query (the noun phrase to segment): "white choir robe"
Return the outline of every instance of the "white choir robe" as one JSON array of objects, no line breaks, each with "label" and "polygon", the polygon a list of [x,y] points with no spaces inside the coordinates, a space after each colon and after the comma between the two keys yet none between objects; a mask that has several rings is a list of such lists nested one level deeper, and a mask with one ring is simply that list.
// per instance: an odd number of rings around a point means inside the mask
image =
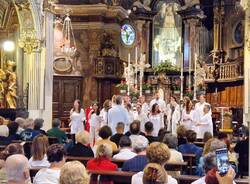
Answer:
[{"label": "white choir robe", "polygon": [[100,112],[100,116],[102,117],[103,121],[101,125],[101,127],[107,125],[108,121],[108,112],[103,108]]},{"label": "white choir robe", "polygon": [[160,99],[156,100],[157,99],[152,99],[154,100],[151,100],[150,104],[150,108],[152,111],[152,107],[155,103],[159,105],[160,111],[164,113],[166,112],[166,102],[164,100]]},{"label": "white choir robe", "polygon": [[133,111],[128,111],[129,120],[129,124],[128,127],[134,120],[134,115]]},{"label": "white choir robe", "polygon": [[126,109],[121,105],[114,105],[116,106],[112,106],[112,107],[108,112],[108,124],[112,130],[113,135],[114,134],[116,133],[116,129],[117,123],[122,122],[125,124],[125,128],[124,132],[128,131],[129,127],[129,117],[127,109]]},{"label": "white choir robe", "polygon": [[90,143],[92,148],[94,146],[94,142],[98,140],[99,136],[98,135],[99,129],[101,128],[103,121],[103,120],[102,116],[98,115],[95,114],[97,113],[93,113],[93,115],[92,113],[89,120],[90,124]]},{"label": "white choir robe", "polygon": [[196,130],[195,121],[194,122],[195,118],[195,111],[193,110],[191,110],[189,114],[188,112],[187,114],[186,109],[183,109],[182,114],[182,120],[181,125],[184,125],[187,130],[194,130],[194,131]]},{"label": "white choir robe", "polygon": [[198,123],[201,125],[197,126],[196,125],[197,133],[197,138],[199,139],[203,139],[204,133],[206,132],[210,132],[213,136],[213,126],[212,117],[210,113],[205,114],[203,115]]},{"label": "white choir robe", "polygon": [[158,136],[158,133],[161,128],[164,128],[164,120],[163,116],[165,116],[161,113],[160,113],[156,115],[151,115],[150,113],[149,118],[149,122],[150,120],[153,124],[153,129],[152,136]]},{"label": "white choir robe", "polygon": [[[202,104],[199,102],[195,104],[195,110],[194,108],[195,112],[195,121],[198,122],[199,122],[204,113],[204,107],[205,105],[209,105],[210,107],[210,104],[206,102],[202,103]],[[210,108],[209,114],[212,115],[211,109]]]},{"label": "white choir robe", "polygon": [[150,104],[146,103],[144,103],[143,102],[142,107],[141,109],[144,114],[148,115],[150,112]]},{"label": "white choir robe", "polygon": [[134,111],[134,120],[139,120],[140,122],[140,131],[145,132],[145,123],[149,121],[149,119],[147,115],[142,111],[139,113],[136,111]]},{"label": "white choir robe", "polygon": [[[179,124],[180,118],[180,109],[179,105],[176,105],[174,112],[172,114],[172,110],[169,103],[167,106],[167,130],[171,132],[173,135],[177,135],[176,131],[177,129],[177,125]],[[171,113],[172,115],[172,123],[171,120]]]}]

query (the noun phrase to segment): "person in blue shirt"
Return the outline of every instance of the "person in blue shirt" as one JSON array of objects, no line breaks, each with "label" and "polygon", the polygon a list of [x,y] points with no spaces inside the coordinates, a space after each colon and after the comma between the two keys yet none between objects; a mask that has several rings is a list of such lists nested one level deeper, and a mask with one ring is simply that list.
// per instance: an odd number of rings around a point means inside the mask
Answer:
[{"label": "person in blue shirt", "polygon": [[34,127],[34,123],[33,119],[28,118],[28,120],[27,118],[24,126],[26,128],[22,131],[20,135],[21,139],[21,140],[26,141],[32,141],[34,138],[35,137],[40,134],[40,132],[33,129]]},{"label": "person in blue shirt", "polygon": [[196,140],[197,136],[196,132],[195,132],[192,130],[187,130],[186,134],[187,142],[186,144],[183,144],[178,147],[178,150],[183,154],[195,154],[196,156],[196,160],[198,161],[202,154],[203,150],[201,147],[195,145],[194,143]]}]

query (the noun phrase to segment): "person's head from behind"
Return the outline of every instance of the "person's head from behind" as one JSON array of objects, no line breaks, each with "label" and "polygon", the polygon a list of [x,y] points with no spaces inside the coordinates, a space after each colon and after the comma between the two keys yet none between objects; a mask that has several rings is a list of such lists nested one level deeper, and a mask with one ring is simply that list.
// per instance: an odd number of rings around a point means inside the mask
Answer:
[{"label": "person's head from behind", "polygon": [[205,132],[203,138],[203,142],[206,143],[209,139],[213,138],[212,134],[210,133],[212,132]]},{"label": "person's head from behind", "polygon": [[211,144],[215,139],[216,138],[212,138],[208,140],[207,140],[205,144],[204,143],[203,151],[203,155],[205,155],[209,153],[210,153],[211,148]]},{"label": "person's head from behind", "polygon": [[225,142],[226,144],[226,142],[229,138],[227,133],[223,132],[219,132],[218,135],[218,139],[221,141]]},{"label": "person's head from behind", "polygon": [[133,140],[132,145],[133,150],[137,153],[139,153],[145,151],[148,145],[148,139],[146,137],[140,135],[136,136]]},{"label": "person's head from behind", "polygon": [[180,138],[185,138],[186,136],[186,131],[187,131],[184,125],[181,125],[177,127],[177,137]]},{"label": "person's head from behind", "polygon": [[53,119],[52,123],[52,127],[55,128],[59,128],[61,124],[61,122],[58,118],[54,118],[56,119]]},{"label": "person's head from behind", "polygon": [[7,125],[9,130],[9,135],[15,135],[17,132],[19,125],[17,122],[12,122]]},{"label": "person's head from behind", "polygon": [[217,139],[213,139],[211,142],[210,147],[210,151],[208,152],[214,152],[218,149],[227,148],[227,146],[224,142]]},{"label": "person's head from behind", "polygon": [[44,121],[42,118],[38,118],[34,120],[34,130],[39,130],[43,127]]},{"label": "person's head from behind", "polygon": [[115,101],[116,106],[117,105],[121,105],[122,103],[122,97],[120,96],[116,96]]},{"label": "person's head from behind", "polygon": [[66,153],[64,149],[63,145],[59,144],[53,144],[49,146],[47,150],[47,159],[49,163],[54,164],[61,163],[62,166],[65,162],[65,157]]},{"label": "person's head from behind", "polygon": [[125,124],[122,122],[118,122],[116,128],[116,132],[119,134],[123,134],[124,132]]},{"label": "person's head from behind", "polygon": [[146,122],[144,126],[146,134],[151,135],[154,129],[153,127],[153,123],[149,121],[147,122]]},{"label": "person's head from behind", "polygon": [[111,134],[112,136],[112,131],[110,127],[108,126],[103,126],[99,131],[99,135],[102,139],[106,139],[110,138]]},{"label": "person's head from behind", "polygon": [[130,125],[130,133],[133,135],[139,135],[140,131],[140,121],[138,120],[134,120]]},{"label": "person's head from behind", "polygon": [[196,141],[197,137],[197,133],[192,130],[187,130],[186,133],[186,137],[188,142],[190,143],[194,143]]},{"label": "person's head from behind", "polygon": [[164,136],[163,143],[164,143],[171,149],[177,149],[178,145],[178,140],[176,136],[171,134],[167,134]]},{"label": "person's head from behind", "polygon": [[208,154],[204,156],[204,163],[203,168],[205,172],[206,173],[210,170],[217,167],[216,159],[216,155],[213,151],[212,153],[208,153]]},{"label": "person's head from behind", "polygon": [[0,125],[0,136],[3,137],[8,137],[9,135],[9,128],[5,125]]},{"label": "person's head from behind", "polygon": [[5,167],[8,181],[10,183],[14,183],[23,184],[28,181],[29,177],[30,179],[29,170],[29,165],[28,160],[24,155],[20,154],[14,154],[16,155],[9,156],[6,161]]},{"label": "person's head from behind", "polygon": [[102,158],[100,157],[111,158],[112,156],[112,152],[113,154],[112,150],[112,146],[108,144],[101,144],[97,147],[96,152],[96,158]]},{"label": "person's head from behind", "polygon": [[24,154],[23,146],[21,144],[17,143],[13,143],[9,144],[1,153],[0,151],[0,158],[1,160],[5,160],[10,156],[16,154]]},{"label": "person's head from behind", "polygon": [[164,138],[164,136],[167,134],[172,132],[168,131],[166,128],[161,128],[158,133],[158,138],[159,142],[162,142]]},{"label": "person's head from behind", "polygon": [[132,143],[129,137],[127,136],[122,136],[119,142],[119,146],[121,149],[124,148],[130,148],[132,144]]},{"label": "person's head from behind", "polygon": [[45,155],[47,151],[48,145],[49,147],[48,137],[44,135],[41,134],[37,136],[33,139],[31,149],[31,151],[33,159],[34,160],[43,160]]},{"label": "person's head from behind", "polygon": [[25,119],[20,117],[18,117],[15,119],[15,123],[16,121],[19,125],[19,127],[24,128],[25,123]]},{"label": "person's head from behind", "polygon": [[87,171],[85,167],[81,162],[77,161],[73,161],[65,163],[60,172],[60,175],[59,184],[89,184],[90,177],[89,176]]},{"label": "person's head from behind", "polygon": [[164,168],[160,165],[156,163],[151,163],[147,164],[143,171],[143,184],[163,184],[167,183],[167,174]]},{"label": "person's head from behind", "polygon": [[207,104],[205,106],[204,104],[204,109],[203,110],[204,114],[210,113],[209,112],[211,108],[211,106]]},{"label": "person's head from behind", "polygon": [[76,142],[81,144],[84,145],[88,145],[90,142],[89,133],[88,132],[84,130],[85,131],[81,131],[77,133],[76,132],[75,138]]},{"label": "person's head from behind", "polygon": [[34,127],[34,120],[31,118],[27,118],[24,125],[24,129],[33,129]]},{"label": "person's head from behind", "polygon": [[147,147],[146,151],[146,155],[150,163],[157,163],[163,165],[169,160],[170,156],[170,151],[167,145],[163,143],[157,142],[153,142]]}]

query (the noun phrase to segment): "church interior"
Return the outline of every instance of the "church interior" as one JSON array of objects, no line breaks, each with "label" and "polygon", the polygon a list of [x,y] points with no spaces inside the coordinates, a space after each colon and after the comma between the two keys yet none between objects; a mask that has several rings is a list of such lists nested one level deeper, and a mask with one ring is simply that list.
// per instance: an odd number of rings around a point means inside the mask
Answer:
[{"label": "church interior", "polygon": [[[147,184],[151,183],[174,184],[178,183],[185,184],[245,184],[249,183],[249,163],[250,89],[250,8],[250,0],[0,0],[0,183],[19,184],[33,183],[38,184],[90,184],[94,183],[113,184]],[[16,171],[15,166],[26,163],[28,159],[28,177],[18,177],[27,171],[25,167]],[[176,159],[179,153],[181,159]],[[19,154],[18,149],[24,150]]]}]

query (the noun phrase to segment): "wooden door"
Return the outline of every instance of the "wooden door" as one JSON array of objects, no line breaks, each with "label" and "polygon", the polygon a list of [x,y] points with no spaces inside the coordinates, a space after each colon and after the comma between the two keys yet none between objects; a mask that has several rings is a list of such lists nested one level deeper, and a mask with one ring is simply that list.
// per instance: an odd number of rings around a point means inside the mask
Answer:
[{"label": "wooden door", "polygon": [[75,99],[82,99],[82,78],[80,77],[76,77],[54,76],[53,83],[53,118],[58,118],[62,120],[67,120],[69,117],[69,113]]}]

